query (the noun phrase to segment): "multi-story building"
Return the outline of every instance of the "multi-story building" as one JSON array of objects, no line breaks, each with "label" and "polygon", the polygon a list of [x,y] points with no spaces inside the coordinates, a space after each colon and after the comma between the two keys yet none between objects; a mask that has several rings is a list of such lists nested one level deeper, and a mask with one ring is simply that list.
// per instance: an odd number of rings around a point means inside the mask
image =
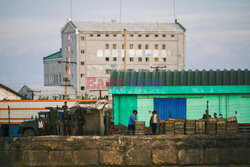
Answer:
[{"label": "multi-story building", "polygon": [[[137,70],[155,70],[151,67],[164,67],[169,70],[181,70],[185,69],[185,52],[186,42],[185,29],[177,20],[173,23],[122,23],[114,21],[108,22],[91,22],[73,21],[69,20],[61,30],[62,47],[59,58],[58,56],[44,58],[45,75],[44,80],[45,85],[63,85],[64,81],[63,78],[65,74],[65,64],[59,64],[55,60],[59,59],[65,61],[70,59],[69,70],[69,80],[78,95],[87,93],[98,97],[101,91],[102,95],[107,95],[107,91],[106,82],[110,75],[110,72],[114,69],[124,69],[124,60],[126,63],[126,69]],[[126,47],[124,45],[125,37],[124,29],[126,29]],[[124,58],[124,48],[126,48],[126,56]]]}]

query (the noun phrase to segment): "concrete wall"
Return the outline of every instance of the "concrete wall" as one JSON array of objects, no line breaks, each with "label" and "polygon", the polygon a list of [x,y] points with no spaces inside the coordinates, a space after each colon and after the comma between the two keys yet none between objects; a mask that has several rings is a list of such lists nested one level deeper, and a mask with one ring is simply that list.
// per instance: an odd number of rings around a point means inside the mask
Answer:
[{"label": "concrete wall", "polygon": [[7,138],[0,138],[0,166],[18,167],[19,166],[105,166],[110,166],[114,165],[119,166],[250,166],[250,142],[249,144],[250,136],[248,135],[219,135],[207,136],[203,135],[199,136],[192,136],[131,136],[113,136],[99,137],[95,136],[67,137],[57,137],[53,136],[49,137]]}]

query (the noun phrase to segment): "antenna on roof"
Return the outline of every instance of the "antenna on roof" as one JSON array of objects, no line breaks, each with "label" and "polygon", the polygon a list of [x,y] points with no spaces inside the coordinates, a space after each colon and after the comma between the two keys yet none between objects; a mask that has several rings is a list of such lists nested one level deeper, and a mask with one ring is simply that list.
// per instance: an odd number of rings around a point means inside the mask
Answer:
[{"label": "antenna on roof", "polygon": [[174,16],[174,20],[176,20],[175,7],[175,0],[173,0],[173,6]]},{"label": "antenna on roof", "polygon": [[70,0],[70,17],[72,21],[72,0]]},{"label": "antenna on roof", "polygon": [[122,10],[122,0],[120,0],[120,24],[121,22],[121,18],[122,12],[121,14]]}]

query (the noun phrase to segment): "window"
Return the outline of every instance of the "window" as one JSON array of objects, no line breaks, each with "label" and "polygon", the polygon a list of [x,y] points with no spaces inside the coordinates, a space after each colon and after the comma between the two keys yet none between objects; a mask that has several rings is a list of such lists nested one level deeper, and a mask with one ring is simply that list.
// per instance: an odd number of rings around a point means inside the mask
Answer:
[{"label": "window", "polygon": [[113,34],[113,37],[117,37],[117,34]]},{"label": "window", "polygon": [[158,49],[158,44],[155,44],[154,49]]},{"label": "window", "polygon": [[140,34],[138,34],[138,37],[142,37],[142,35]]},{"label": "window", "polygon": [[155,58],[155,62],[158,62],[159,60],[159,58]]},{"label": "window", "polygon": [[134,58],[130,57],[130,61],[134,61]]},{"label": "window", "polygon": [[124,44],[122,44],[122,49],[124,49]]},{"label": "window", "polygon": [[125,37],[125,34],[122,34],[122,37]]},{"label": "window", "polygon": [[97,34],[97,37],[101,37],[101,34]]},{"label": "window", "polygon": [[142,47],[142,45],[140,44],[138,44],[138,49],[141,49]]},{"label": "window", "polygon": [[81,38],[82,42],[84,39],[83,35]]},{"label": "window", "polygon": [[162,37],[166,37],[165,33],[164,35],[163,33]]},{"label": "window", "polygon": [[109,34],[105,34],[105,37],[109,37]]},{"label": "window", "polygon": [[162,61],[165,62],[166,62],[166,58],[162,58]]},{"label": "window", "polygon": [[144,36],[149,37],[149,35],[147,34]]},{"label": "window", "polygon": [[166,49],[166,45],[164,44],[162,44],[162,49]]},{"label": "window", "polygon": [[82,60],[81,65],[84,65],[84,61],[83,62]]},{"label": "window", "polygon": [[130,47],[128,48],[133,49],[133,44],[130,44]]},{"label": "window", "polygon": [[106,74],[110,74],[112,70],[110,69],[106,69]]},{"label": "window", "polygon": [[158,34],[155,34],[155,37],[158,37]]},{"label": "window", "polygon": [[147,63],[149,61],[149,57],[146,57],[145,60]]},{"label": "window", "polygon": [[138,61],[141,62],[142,60],[141,56],[140,58],[139,56]]},{"label": "window", "polygon": [[114,44],[113,45],[113,49],[116,49],[116,46],[118,45]]},{"label": "window", "polygon": [[109,44],[105,44],[105,49],[109,49]]},{"label": "window", "polygon": [[84,74],[81,74],[81,78],[84,77]]},{"label": "window", "polygon": [[81,50],[81,54],[84,54],[84,50]]},{"label": "window", "polygon": [[171,37],[175,37],[174,33],[173,35],[172,33]]},{"label": "window", "polygon": [[149,44],[145,44],[145,49],[149,49]]},{"label": "window", "polygon": [[122,58],[122,61],[126,60],[124,59],[126,58]]},{"label": "window", "polygon": [[109,61],[109,57],[105,57],[107,58],[104,60]]},{"label": "window", "polygon": [[117,61],[117,57],[113,57],[113,61]]},{"label": "window", "polygon": [[86,88],[83,86],[81,86],[81,90],[84,90]]},{"label": "window", "polygon": [[89,37],[93,37],[93,34],[89,34]]},{"label": "window", "polygon": [[133,37],[133,34],[130,34],[130,37]]}]

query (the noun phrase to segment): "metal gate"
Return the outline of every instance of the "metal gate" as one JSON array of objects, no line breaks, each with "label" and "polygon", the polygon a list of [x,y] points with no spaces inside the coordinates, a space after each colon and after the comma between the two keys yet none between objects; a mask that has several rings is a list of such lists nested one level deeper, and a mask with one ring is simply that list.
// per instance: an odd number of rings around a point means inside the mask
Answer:
[{"label": "metal gate", "polygon": [[186,118],[186,99],[184,98],[155,98],[154,101],[154,108],[157,112],[159,115],[161,120],[166,120],[169,118],[174,118],[172,119],[181,118]]}]

